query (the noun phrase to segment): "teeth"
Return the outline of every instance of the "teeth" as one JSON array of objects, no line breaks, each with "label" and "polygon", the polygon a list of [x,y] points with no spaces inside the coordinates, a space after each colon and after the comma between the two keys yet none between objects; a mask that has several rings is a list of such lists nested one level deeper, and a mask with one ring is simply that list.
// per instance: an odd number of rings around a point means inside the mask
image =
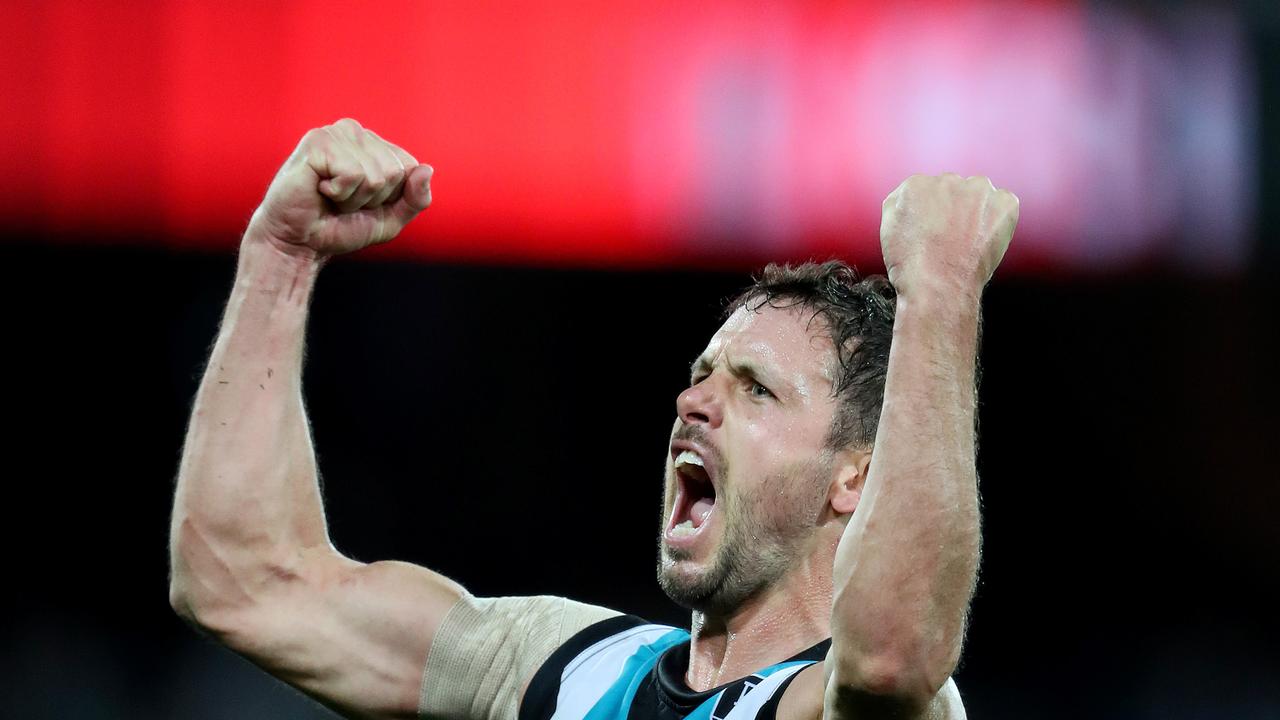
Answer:
[{"label": "teeth", "polygon": [[686,520],[673,527],[670,534],[675,537],[683,537],[693,535],[696,531],[691,521],[692,520]]},{"label": "teeth", "polygon": [[675,458],[675,466],[686,465],[694,465],[700,467],[705,467],[702,458],[691,450],[684,450]]}]

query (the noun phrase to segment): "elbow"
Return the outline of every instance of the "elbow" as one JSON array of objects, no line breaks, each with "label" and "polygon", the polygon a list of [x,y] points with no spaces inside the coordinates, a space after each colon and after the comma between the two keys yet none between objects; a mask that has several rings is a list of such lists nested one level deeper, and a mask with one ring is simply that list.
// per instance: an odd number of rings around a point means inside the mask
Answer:
[{"label": "elbow", "polygon": [[177,615],[197,630],[233,647],[264,620],[278,615],[297,595],[315,587],[318,575],[332,574],[333,559],[339,557],[326,547],[308,556],[291,546],[273,551],[264,549],[267,543],[230,543],[214,541],[213,534],[203,531],[198,524],[187,520],[177,526],[171,545],[171,573],[169,587],[169,604]]},{"label": "elbow", "polygon": [[171,608],[178,616],[189,624],[196,625],[196,613],[189,594],[181,583],[176,580],[171,580],[169,587],[169,604]]},{"label": "elbow", "polygon": [[216,615],[216,605],[207,596],[203,597],[196,591],[197,583],[174,570],[169,585],[169,604],[174,613],[189,626],[203,633],[210,633],[212,623],[210,618]]},{"label": "elbow", "polygon": [[231,585],[220,585],[207,582],[207,578],[185,576],[176,570],[169,586],[169,605],[177,616],[196,632],[233,648],[238,647],[243,638],[252,635],[254,625],[262,611],[263,603],[247,597],[239,586]]},{"label": "elbow", "polygon": [[882,698],[910,706],[927,704],[945,682],[948,676],[934,677],[916,664],[894,654],[863,659],[851,672],[847,673],[837,685],[849,694],[860,696]]},{"label": "elbow", "polygon": [[174,613],[189,626],[203,634],[218,636],[217,628],[221,623],[216,619],[221,615],[226,615],[218,610],[219,606],[225,604],[218,601],[217,594],[212,592],[207,588],[203,592],[199,590],[200,586],[199,580],[180,570],[182,560],[175,557],[174,564],[169,585],[169,604]]},{"label": "elbow", "polygon": [[834,676],[828,686],[828,703],[847,711],[839,714],[846,717],[878,716],[886,711],[889,716],[897,716],[895,712],[911,718],[924,710],[945,685],[954,671],[958,660],[958,652],[934,652],[910,649],[893,649],[876,652],[837,662]]},{"label": "elbow", "polygon": [[201,532],[196,524],[187,519],[178,525],[172,537],[170,559],[169,605],[180,618],[198,631],[220,639],[236,631],[236,625],[261,599],[263,582],[255,582],[254,577],[263,574],[246,563],[240,552],[211,541],[207,533]]},{"label": "elbow", "polygon": [[195,528],[190,519],[184,519],[174,525],[170,540],[168,600],[171,608],[179,618],[196,629],[202,629],[208,614],[207,606],[215,593],[208,568],[217,566],[212,561],[216,556],[209,544]]},{"label": "elbow", "polygon": [[220,602],[212,602],[207,599],[201,599],[198,594],[190,592],[179,582],[171,582],[169,592],[169,602],[172,609],[181,620],[198,634],[234,649],[241,647],[243,640],[253,635],[252,615],[239,608]]},{"label": "elbow", "polygon": [[[942,616],[937,610],[913,608],[910,603],[901,603],[887,611],[859,602],[857,611],[833,613],[832,631],[836,641],[832,646],[828,688],[846,701],[840,704],[884,703],[918,709],[927,706],[947,683],[958,665],[962,649],[966,623],[963,615]],[[855,712],[843,716],[862,717]]]},{"label": "elbow", "polygon": [[179,617],[190,625],[197,626],[196,597],[193,588],[195,584],[192,578],[191,564],[180,532],[173,532],[170,541],[168,598],[170,607]]}]

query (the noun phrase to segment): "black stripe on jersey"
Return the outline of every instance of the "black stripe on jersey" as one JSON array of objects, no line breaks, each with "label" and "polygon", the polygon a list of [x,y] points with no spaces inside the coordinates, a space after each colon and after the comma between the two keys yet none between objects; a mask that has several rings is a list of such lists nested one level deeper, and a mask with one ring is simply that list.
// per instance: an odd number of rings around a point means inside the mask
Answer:
[{"label": "black stripe on jersey", "polygon": [[575,658],[589,647],[602,640],[631,628],[651,623],[632,615],[623,615],[607,619],[588,626],[574,635],[550,655],[537,671],[525,693],[518,712],[518,720],[549,720],[555,712],[561,677],[566,666]]},{"label": "black stripe on jersey", "polygon": [[[689,664],[690,643],[686,641],[665,651],[654,668],[644,679],[638,689],[628,714],[628,720],[679,720],[723,690],[727,691],[712,716],[717,717],[727,714],[738,700],[762,680],[755,674],[703,692],[692,691],[686,684],[685,677]],[[824,659],[832,641],[828,638],[787,659],[787,661],[820,661]],[[765,705],[757,716],[757,720],[774,720],[778,701],[786,687],[795,678],[793,674]]]},{"label": "black stripe on jersey", "polygon": [[776,720],[776,714],[781,698],[789,686],[804,669],[792,674],[783,681],[774,693],[761,707],[756,715],[755,720]]}]

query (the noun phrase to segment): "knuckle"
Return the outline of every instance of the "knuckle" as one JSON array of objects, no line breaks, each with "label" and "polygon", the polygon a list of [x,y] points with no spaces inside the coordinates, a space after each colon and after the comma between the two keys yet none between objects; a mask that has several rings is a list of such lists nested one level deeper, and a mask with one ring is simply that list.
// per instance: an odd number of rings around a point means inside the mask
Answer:
[{"label": "knuckle", "polygon": [[892,195],[905,194],[911,193],[914,189],[919,187],[928,180],[928,177],[920,174],[914,174],[909,176],[897,187]]},{"label": "knuckle", "polygon": [[370,149],[376,149],[380,151],[390,145],[374,132],[368,129],[363,129],[357,136],[358,141],[362,147]]},{"label": "knuckle", "polygon": [[411,154],[399,147],[391,144],[392,151],[403,167],[407,169],[417,166],[419,163],[415,157]]},{"label": "knuckle", "polygon": [[309,151],[316,151],[325,152],[331,145],[333,138],[326,128],[313,128],[304,134],[299,144],[299,148],[305,149]]},{"label": "knuckle", "polygon": [[350,131],[357,131],[362,129],[362,126],[355,119],[348,117],[344,117],[333,123],[334,127]]}]

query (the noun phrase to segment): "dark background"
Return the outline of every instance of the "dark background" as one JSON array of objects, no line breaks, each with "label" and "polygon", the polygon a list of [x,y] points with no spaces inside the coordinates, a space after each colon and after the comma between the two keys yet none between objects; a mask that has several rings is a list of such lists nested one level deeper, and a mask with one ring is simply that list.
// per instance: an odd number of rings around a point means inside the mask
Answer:
[{"label": "dark background", "polygon": [[[1211,273],[1160,261],[1093,273],[999,274],[986,295],[979,469],[984,510],[984,562],[959,682],[971,718],[1280,718],[1280,472],[1280,390],[1276,359],[1280,344],[1277,93],[1280,70],[1275,13],[1248,3],[1258,96],[1256,233],[1243,269]],[[337,259],[321,274],[310,327],[306,387],[334,541],[359,560],[402,559],[436,568],[481,595],[553,593],[680,625],[688,618],[664,598],[653,579],[663,452],[688,365],[715,329],[721,300],[748,281],[747,272],[633,271],[380,262],[356,257]],[[0,229],[4,400],[3,591],[0,601],[0,716],[7,718],[307,718],[328,713],[183,626],[167,604],[167,536],[172,488],[190,403],[233,276],[234,256],[137,247],[138,238]]]},{"label": "dark background", "polygon": [[[979,468],[985,516],[985,556],[960,683],[972,717],[1271,718],[1280,713],[1277,556],[1276,407],[1277,292],[1265,273],[1213,281],[1155,270],[1138,275],[1061,280],[997,279],[986,294]],[[740,273],[613,272],[388,264],[343,258],[324,269],[313,308],[305,382],[335,542],[359,560],[400,558],[437,568],[480,594],[556,593],[679,624],[687,618],[662,596],[653,579],[662,454],[688,364],[715,329],[719,302],[747,279]],[[0,689],[7,717],[308,717],[323,712],[190,631],[168,610],[166,576],[169,502],[186,416],[235,266],[232,256],[46,246],[28,241],[3,247],[7,393],[6,573]]]}]

